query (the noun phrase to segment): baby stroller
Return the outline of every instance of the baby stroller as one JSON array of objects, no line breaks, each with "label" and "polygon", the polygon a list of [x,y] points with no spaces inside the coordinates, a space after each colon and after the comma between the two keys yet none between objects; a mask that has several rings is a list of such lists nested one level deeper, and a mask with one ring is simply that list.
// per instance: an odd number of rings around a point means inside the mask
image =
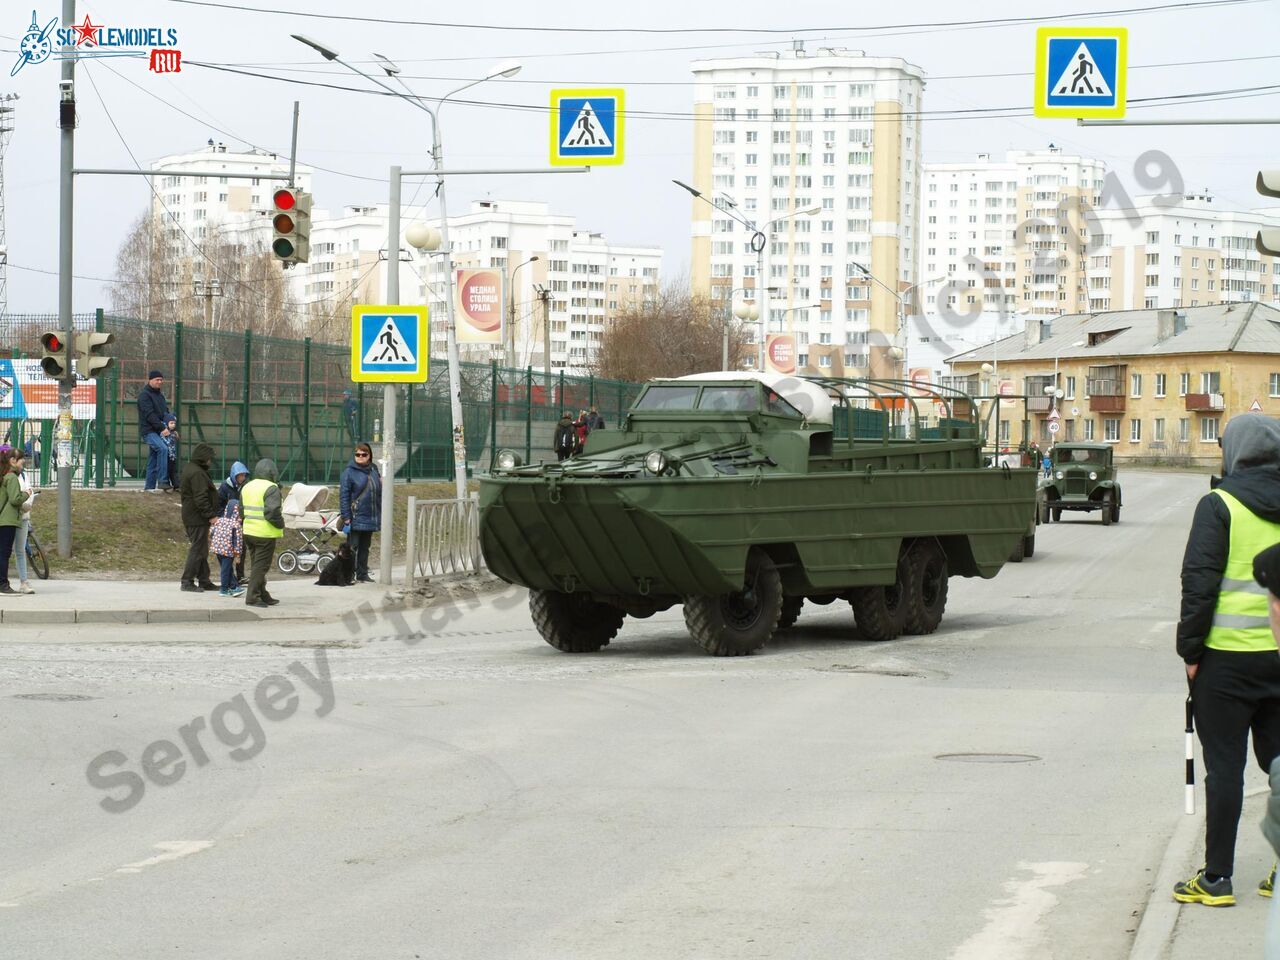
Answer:
[{"label": "baby stroller", "polygon": [[300,549],[286,549],[279,554],[276,563],[282,573],[321,571],[335,558],[335,553],[328,545],[332,539],[345,537],[345,532],[339,528],[340,520],[338,511],[324,509],[330,493],[329,487],[297,483],[289,490],[282,507],[286,530],[297,530],[305,543]]}]

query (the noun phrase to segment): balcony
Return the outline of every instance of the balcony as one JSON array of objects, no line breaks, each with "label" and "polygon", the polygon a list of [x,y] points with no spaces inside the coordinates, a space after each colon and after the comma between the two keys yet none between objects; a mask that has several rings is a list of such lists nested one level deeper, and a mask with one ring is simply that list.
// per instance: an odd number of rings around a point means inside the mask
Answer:
[{"label": "balcony", "polygon": [[1205,393],[1194,394],[1188,393],[1185,398],[1185,409],[1190,412],[1222,412],[1225,406],[1223,394]]},{"label": "balcony", "polygon": [[1122,394],[1109,395],[1105,394],[1100,395],[1091,393],[1089,397],[1089,408],[1090,412],[1107,413],[1123,413],[1126,408],[1126,397]]}]

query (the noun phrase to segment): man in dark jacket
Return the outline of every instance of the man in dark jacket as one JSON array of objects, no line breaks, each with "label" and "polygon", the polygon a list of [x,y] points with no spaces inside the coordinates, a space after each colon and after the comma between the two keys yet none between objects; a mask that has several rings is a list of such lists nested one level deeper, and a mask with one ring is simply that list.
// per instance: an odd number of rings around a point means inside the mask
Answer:
[{"label": "man in dark jacket", "polygon": [[577,431],[571,416],[566,410],[563,415],[556,430],[553,441],[553,447],[558,460],[562,461],[572,456],[578,449]]},{"label": "man in dark jacket", "polygon": [[[1222,433],[1223,477],[1197,505],[1183,561],[1181,614],[1177,630],[1177,652],[1185,663],[1205,766],[1206,820],[1206,855],[1204,869],[1174,887],[1175,901],[1225,907],[1235,903],[1231,882],[1235,843],[1243,796],[1243,778],[1250,732],[1256,759],[1265,772],[1280,753],[1280,654],[1268,620],[1267,591],[1254,583],[1253,558],[1280,541],[1280,423],[1259,413],[1234,416]],[[1258,888],[1262,895],[1271,896],[1275,870]]]},{"label": "man in dark jacket", "polygon": [[606,428],[604,419],[598,411],[597,406],[593,405],[590,408],[587,419],[588,432],[593,432],[597,430],[602,430]]},{"label": "man in dark jacket", "polygon": [[148,383],[139,393],[137,400],[140,436],[150,449],[146,468],[144,492],[157,492],[169,485],[168,464],[168,448],[164,439],[170,434],[165,422],[171,413],[162,391],[163,376],[160,370],[151,370],[148,376]]},{"label": "man in dark jacket", "polygon": [[209,526],[221,513],[217,490],[211,480],[209,472],[215,451],[208,443],[201,443],[196,446],[191,458],[182,470],[180,485],[182,519],[190,545],[182,577],[181,589],[190,592],[219,589],[210,580],[209,553]]}]

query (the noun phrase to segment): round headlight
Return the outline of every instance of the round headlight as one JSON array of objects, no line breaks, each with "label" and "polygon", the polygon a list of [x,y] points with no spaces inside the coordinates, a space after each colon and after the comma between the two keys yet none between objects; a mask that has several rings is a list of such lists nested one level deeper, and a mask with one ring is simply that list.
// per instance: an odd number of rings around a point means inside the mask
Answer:
[{"label": "round headlight", "polygon": [[1064,472],[1060,471],[1059,470],[1056,474],[1056,479],[1060,480],[1064,479]]},{"label": "round headlight", "polygon": [[663,451],[659,450],[655,450],[648,453],[645,458],[644,464],[647,471],[655,475],[661,475],[667,469],[668,463],[667,457]]},{"label": "round headlight", "polygon": [[496,461],[496,465],[499,470],[508,471],[513,470],[520,466],[522,462],[520,457],[513,451],[508,449],[503,449],[497,454]]},{"label": "round headlight", "polygon": [[1089,479],[1092,481],[1096,481],[1098,478],[1098,474],[1095,472],[1089,472]]}]

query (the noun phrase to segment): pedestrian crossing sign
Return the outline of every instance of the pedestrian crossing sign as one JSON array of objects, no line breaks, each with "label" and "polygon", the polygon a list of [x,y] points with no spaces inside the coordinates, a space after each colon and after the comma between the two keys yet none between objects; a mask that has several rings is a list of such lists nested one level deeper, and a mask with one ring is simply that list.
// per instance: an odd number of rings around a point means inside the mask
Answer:
[{"label": "pedestrian crossing sign", "polygon": [[589,89],[552,89],[550,105],[550,162],[552,166],[622,165],[624,157],[625,90],[621,88],[593,88]]},{"label": "pedestrian crossing sign", "polygon": [[1126,105],[1127,27],[1042,27],[1037,30],[1034,113],[1041,118],[1092,119],[1123,118]]},{"label": "pedestrian crossing sign", "polygon": [[428,376],[429,315],[427,306],[354,305],[352,309],[351,354],[351,377],[354,382],[425,382]]}]

